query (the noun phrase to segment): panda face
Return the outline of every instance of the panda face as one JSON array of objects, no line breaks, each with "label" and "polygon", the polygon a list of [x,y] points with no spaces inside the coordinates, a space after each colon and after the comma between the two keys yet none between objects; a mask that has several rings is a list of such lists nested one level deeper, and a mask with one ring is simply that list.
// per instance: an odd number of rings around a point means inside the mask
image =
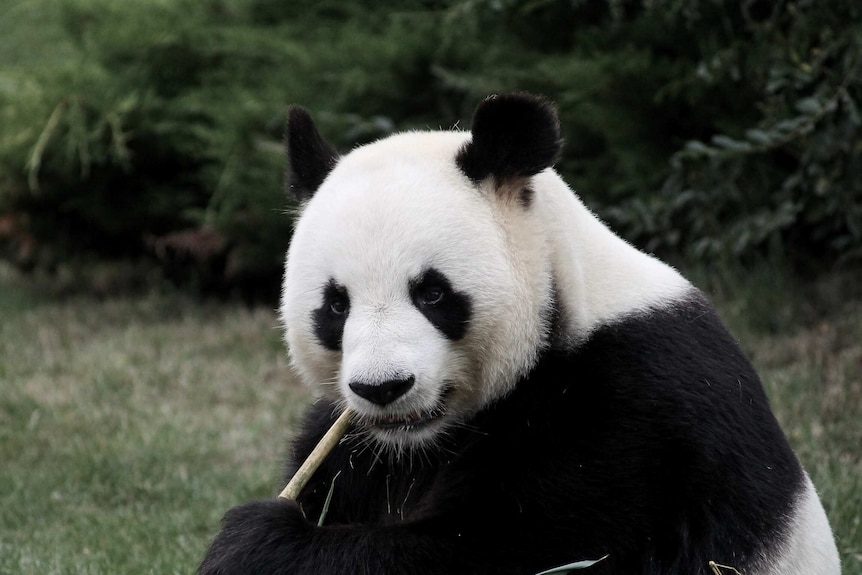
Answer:
[{"label": "panda face", "polygon": [[548,234],[548,212],[556,209],[532,191],[533,178],[552,164],[560,149],[559,126],[554,110],[543,100],[520,95],[487,98],[475,111],[471,132],[413,132],[399,134],[357,149],[343,158],[321,137],[309,115],[299,107],[290,109],[286,139],[291,167],[289,187],[302,206],[287,258],[280,313],[292,362],[303,380],[337,403],[351,408],[370,438],[398,452],[432,445],[445,433],[509,391],[530,370],[549,340],[554,284]]},{"label": "panda face", "polygon": [[538,245],[517,249],[505,223],[530,217],[521,201],[499,202],[495,194],[484,193],[456,165],[455,156],[470,135],[466,133],[404,133],[359,149],[341,159],[306,205],[296,226],[287,261],[281,312],[292,360],[302,377],[329,397],[353,409],[372,438],[399,449],[425,445],[509,389],[534,358],[545,328],[538,309],[547,305],[545,275]]}]

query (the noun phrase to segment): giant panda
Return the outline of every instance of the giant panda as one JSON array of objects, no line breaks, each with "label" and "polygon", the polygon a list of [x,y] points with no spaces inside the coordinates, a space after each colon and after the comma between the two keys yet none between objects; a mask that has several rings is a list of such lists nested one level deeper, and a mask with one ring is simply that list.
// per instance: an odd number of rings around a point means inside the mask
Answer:
[{"label": "giant panda", "polygon": [[286,137],[291,170],[289,187],[302,209],[287,255],[280,312],[292,362],[302,379],[319,391],[292,446],[288,476],[305,457],[345,406],[356,412],[349,431],[295,501],[272,499],[247,503],[229,511],[198,570],[201,575],[230,574],[532,574],[583,561],[585,574],[663,574],[826,575],[840,572],[835,542],[817,493],[774,418],[758,376],[705,297],[675,270],[621,240],[584,206],[552,167],[562,148],[555,107],[543,98],[519,93],[489,97],[476,108],[470,131],[403,132],[340,155],[321,136],[306,110],[290,109]]}]

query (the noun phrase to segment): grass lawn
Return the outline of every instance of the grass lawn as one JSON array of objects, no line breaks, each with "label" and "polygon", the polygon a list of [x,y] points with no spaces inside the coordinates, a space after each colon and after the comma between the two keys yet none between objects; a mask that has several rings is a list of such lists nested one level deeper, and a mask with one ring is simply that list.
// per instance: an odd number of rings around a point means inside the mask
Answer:
[{"label": "grass lawn", "polygon": [[225,510],[243,500],[276,494],[290,426],[306,401],[306,393],[290,376],[274,313],[266,309],[250,311],[238,306],[196,303],[176,294],[99,301],[83,296],[61,301],[30,295],[18,286],[0,283],[0,466],[0,574],[148,574],[192,573]]},{"label": "grass lawn", "polygon": [[[273,310],[199,302],[174,293],[102,299],[85,296],[52,297],[33,290],[0,269],[0,575],[192,573],[225,510],[243,500],[275,495],[289,431],[309,395],[291,378]],[[820,491],[837,536],[846,575],[862,575],[862,296],[858,278],[825,280],[803,290],[782,284],[767,273],[735,291],[714,291],[725,317],[760,370],[781,422]]]}]

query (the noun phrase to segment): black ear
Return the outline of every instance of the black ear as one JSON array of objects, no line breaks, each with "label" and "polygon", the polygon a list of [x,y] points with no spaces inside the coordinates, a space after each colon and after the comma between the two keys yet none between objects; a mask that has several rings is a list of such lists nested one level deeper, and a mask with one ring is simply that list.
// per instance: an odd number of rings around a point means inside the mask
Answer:
[{"label": "black ear", "polygon": [[514,177],[526,177],[534,175],[553,165],[558,157],[562,145],[558,118],[555,108],[542,98],[522,93],[515,93],[489,97],[479,104],[474,114],[471,131],[472,139],[459,151],[456,160],[462,171],[473,181],[477,183],[489,176],[494,176],[498,183]]},{"label": "black ear", "polygon": [[285,136],[289,166],[287,175],[288,191],[299,201],[310,199],[336,164],[339,156],[335,149],[322,138],[308,112],[299,106],[291,106],[288,112],[288,118]]}]

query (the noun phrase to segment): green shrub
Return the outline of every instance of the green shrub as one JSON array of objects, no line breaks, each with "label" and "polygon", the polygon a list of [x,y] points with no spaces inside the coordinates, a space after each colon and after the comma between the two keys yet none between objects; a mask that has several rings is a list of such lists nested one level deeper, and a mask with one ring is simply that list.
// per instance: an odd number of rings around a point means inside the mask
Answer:
[{"label": "green shrub", "polygon": [[0,26],[0,245],[4,255],[24,267],[52,268],[61,263],[92,259],[149,260],[183,283],[223,292],[240,287],[254,297],[274,298],[291,229],[288,203],[282,190],[283,156],[280,143],[286,105],[297,102],[310,109],[326,135],[343,151],[400,129],[466,127],[477,101],[489,93],[518,89],[546,94],[558,104],[567,146],[558,167],[598,214],[641,248],[698,262],[753,259],[767,252],[787,252],[798,262],[816,262],[815,270],[862,256],[862,194],[859,189],[860,11],[851,0],[761,2],[652,0],[648,2],[485,0],[433,0],[395,3],[250,0],[147,0],[121,4],[104,0],[57,0],[35,3],[5,1],[11,14]]},{"label": "green shrub", "polygon": [[862,259],[862,135],[858,105],[862,97],[862,8],[853,1],[834,0],[827,2],[786,1],[772,5],[765,3],[715,3],[721,20],[734,22],[729,28],[715,28],[713,14],[688,14],[686,25],[700,37],[701,62],[686,81],[702,85],[713,95],[716,84],[745,85],[739,97],[748,98],[748,117],[723,114],[715,129],[689,142],[672,156],[669,173],[661,190],[644,198],[632,198],[611,212],[617,221],[624,223],[632,237],[657,249],[676,248],[693,260],[707,261],[718,257],[747,259],[765,251],[778,251],[807,268],[828,269],[829,264]]},{"label": "green shrub", "polygon": [[[264,238],[284,251],[290,225],[268,226],[268,234],[249,230],[249,223],[272,220],[270,214],[284,208],[279,179],[282,168],[281,154],[271,153],[266,126],[277,112],[250,95],[258,84],[254,70],[264,71],[285,55],[274,51],[275,42],[219,23],[220,15],[213,7],[194,2],[155,3],[63,2],[54,14],[74,43],[73,56],[52,67],[14,69],[8,77],[32,88],[32,94],[10,91],[2,95],[9,114],[9,134],[0,148],[5,184],[0,195],[0,208],[10,214],[26,214],[17,234],[20,264],[48,266],[75,258],[139,258],[156,250],[166,266],[191,259],[201,252],[188,245],[165,245],[174,231],[216,228],[221,236],[221,261],[233,257],[233,268],[223,265],[218,276],[262,265],[243,254],[257,250],[253,244]],[[279,266],[281,255],[263,265]],[[19,250],[34,243],[39,249]]]}]

